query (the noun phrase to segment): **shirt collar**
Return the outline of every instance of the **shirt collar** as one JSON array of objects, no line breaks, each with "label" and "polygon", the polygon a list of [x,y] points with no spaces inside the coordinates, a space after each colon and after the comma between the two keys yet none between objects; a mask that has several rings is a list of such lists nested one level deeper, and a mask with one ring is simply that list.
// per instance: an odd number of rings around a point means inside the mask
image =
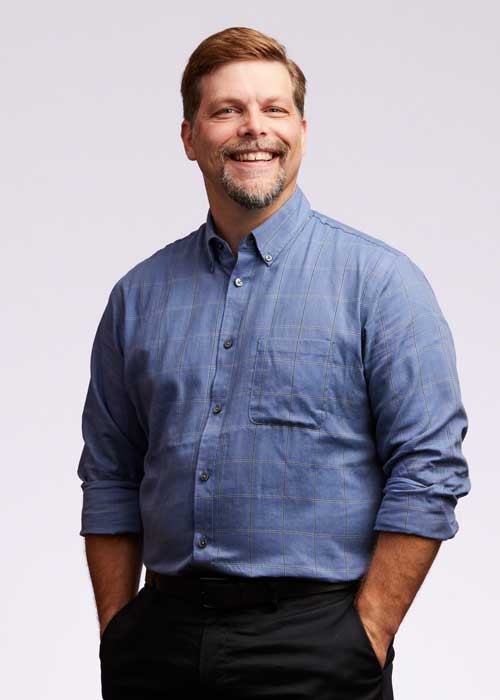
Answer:
[{"label": "shirt collar", "polygon": [[[253,234],[257,250],[266,265],[271,265],[277,258],[280,252],[285,248],[295,235],[302,227],[311,212],[310,202],[297,184],[294,192],[284,204],[265,221],[251,231],[247,238],[251,239]],[[204,244],[210,269],[214,270],[215,260],[212,239],[216,239],[220,242],[224,242],[223,238],[216,233],[214,223],[210,209],[209,208],[204,229]]]}]

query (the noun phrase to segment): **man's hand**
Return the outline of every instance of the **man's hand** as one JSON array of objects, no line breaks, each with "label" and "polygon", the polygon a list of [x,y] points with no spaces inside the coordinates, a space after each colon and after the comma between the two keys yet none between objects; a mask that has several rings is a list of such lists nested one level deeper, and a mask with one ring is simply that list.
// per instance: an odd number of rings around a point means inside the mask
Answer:
[{"label": "man's hand", "polygon": [[109,614],[105,616],[100,624],[100,639],[102,639],[102,637],[106,628],[111,620],[118,611],[118,610],[110,614]]},{"label": "man's hand", "polygon": [[100,638],[102,639],[105,630],[110,623],[112,619],[116,615],[117,615],[120,610],[131,601],[126,601],[123,605],[118,607],[114,607],[107,611],[102,614],[100,620]]},{"label": "man's hand", "polygon": [[364,628],[378,659],[381,669],[383,669],[386,663],[389,646],[393,636],[377,624],[377,622],[364,617],[355,602],[354,603]]}]

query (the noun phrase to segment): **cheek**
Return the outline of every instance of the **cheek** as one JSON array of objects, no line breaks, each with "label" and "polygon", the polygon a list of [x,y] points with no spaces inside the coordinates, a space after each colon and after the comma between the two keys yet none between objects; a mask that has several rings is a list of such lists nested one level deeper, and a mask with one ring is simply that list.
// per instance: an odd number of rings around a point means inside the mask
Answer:
[{"label": "cheek", "polygon": [[300,132],[297,132],[294,128],[289,130],[284,130],[280,133],[277,134],[277,138],[283,143],[287,145],[289,149],[289,157],[294,157],[301,149],[301,137]]}]

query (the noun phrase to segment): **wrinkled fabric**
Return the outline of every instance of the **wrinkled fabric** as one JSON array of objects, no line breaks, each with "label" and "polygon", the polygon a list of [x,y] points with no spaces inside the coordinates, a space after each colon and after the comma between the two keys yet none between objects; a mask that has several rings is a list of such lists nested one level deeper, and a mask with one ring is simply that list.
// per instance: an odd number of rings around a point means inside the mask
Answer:
[{"label": "wrinkled fabric", "polygon": [[454,344],[450,329],[425,274],[406,254],[380,240],[313,210],[299,185],[286,203],[240,242],[237,257],[217,231],[209,208],[205,224],[138,263],[114,284],[97,328],[91,355],[91,375],[82,418],[84,445],[77,471],[83,491],[81,535],[144,532],[144,565],[169,576],[195,570],[252,576],[300,576],[332,581],[357,579],[367,570],[377,531],[409,533],[441,540],[453,538],[459,529],[455,514],[456,501],[470,491],[469,469],[461,447],[469,425],[461,397]]}]

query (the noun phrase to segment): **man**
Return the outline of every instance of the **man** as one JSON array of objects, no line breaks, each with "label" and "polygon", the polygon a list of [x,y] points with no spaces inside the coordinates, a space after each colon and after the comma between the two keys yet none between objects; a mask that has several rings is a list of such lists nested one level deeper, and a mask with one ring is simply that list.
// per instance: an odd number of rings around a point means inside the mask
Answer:
[{"label": "man", "polygon": [[[84,447],[78,470],[84,494],[82,528],[101,627],[100,654],[103,698],[169,698],[168,691],[192,691],[219,698],[316,698],[370,700],[392,698],[393,639],[443,541],[456,535],[455,505],[470,489],[468,468],[460,447],[467,430],[467,417],[461,400],[452,335],[424,273],[401,251],[312,209],[296,180],[306,143],[305,76],[277,41],[250,28],[230,28],[205,39],[191,56],[181,81],[184,111],[181,134],[187,157],[200,166],[210,206],[205,224],[138,263],[112,289],[92,347],[91,378],[83,416]],[[137,593],[143,561],[146,567],[146,585]]]}]

